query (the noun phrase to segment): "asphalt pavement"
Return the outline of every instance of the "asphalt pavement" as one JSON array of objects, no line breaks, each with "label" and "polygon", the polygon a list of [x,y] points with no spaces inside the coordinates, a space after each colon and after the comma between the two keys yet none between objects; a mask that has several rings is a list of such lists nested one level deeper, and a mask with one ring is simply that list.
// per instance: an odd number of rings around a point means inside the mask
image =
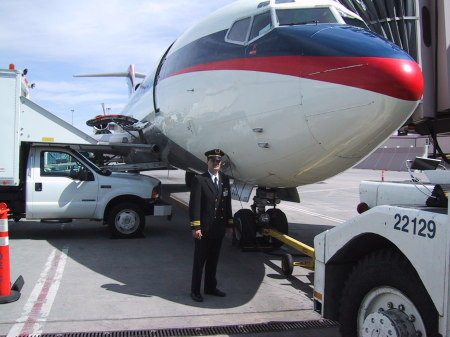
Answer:
[{"label": "asphalt pavement", "polygon": [[[243,252],[232,245],[230,240],[224,240],[218,271],[219,288],[228,294],[225,298],[206,296],[203,303],[194,302],[190,297],[190,282],[193,252],[193,241],[190,231],[186,204],[190,194],[184,185],[184,171],[155,171],[148,174],[163,180],[164,197],[173,204],[173,219],[148,217],[144,237],[135,239],[118,240],[110,238],[107,228],[94,221],[77,221],[61,224],[51,224],[22,220],[17,223],[9,221],[10,235],[11,276],[12,283],[21,274],[25,281],[20,300],[0,306],[0,334],[9,336],[26,335],[109,332],[109,336],[122,331],[143,331],[226,326],[235,327],[255,324],[263,326],[270,323],[321,322],[321,317],[312,308],[313,272],[296,266],[292,276],[286,277],[281,274],[280,256],[287,251],[294,253],[294,259],[300,257],[294,250],[285,247],[269,253],[261,251]],[[381,180],[381,171],[352,169],[323,182],[299,188],[301,204],[282,202],[279,208],[286,212],[289,223],[289,234],[309,245],[313,245],[313,236],[340,224],[356,215],[359,181],[366,179]],[[282,331],[266,331],[262,330],[212,335],[231,336],[339,336],[337,324],[323,327],[304,327]],[[405,173],[387,172],[383,174],[386,180],[403,180],[409,178]],[[233,201],[233,211],[247,207],[251,204]]]}]

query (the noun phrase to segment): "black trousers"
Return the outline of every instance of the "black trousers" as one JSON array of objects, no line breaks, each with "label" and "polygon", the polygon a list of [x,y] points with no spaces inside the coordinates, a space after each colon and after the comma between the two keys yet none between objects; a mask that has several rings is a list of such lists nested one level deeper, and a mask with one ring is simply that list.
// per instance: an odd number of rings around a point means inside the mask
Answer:
[{"label": "black trousers", "polygon": [[200,291],[202,278],[203,268],[205,268],[205,273],[204,292],[210,292],[216,289],[217,284],[216,273],[223,237],[214,238],[203,236],[201,240],[194,239],[195,243],[191,290],[192,293],[200,294]]}]

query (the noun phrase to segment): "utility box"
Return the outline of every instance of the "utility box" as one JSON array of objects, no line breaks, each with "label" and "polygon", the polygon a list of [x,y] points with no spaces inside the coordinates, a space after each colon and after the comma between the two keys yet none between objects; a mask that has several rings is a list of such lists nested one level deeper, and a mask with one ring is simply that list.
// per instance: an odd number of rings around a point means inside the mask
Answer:
[{"label": "utility box", "polygon": [[1,118],[0,127],[0,142],[1,146],[0,171],[0,185],[18,186],[19,182],[19,154],[20,142],[19,138],[20,112],[20,102],[22,77],[20,72],[15,70],[0,70],[0,114]]}]

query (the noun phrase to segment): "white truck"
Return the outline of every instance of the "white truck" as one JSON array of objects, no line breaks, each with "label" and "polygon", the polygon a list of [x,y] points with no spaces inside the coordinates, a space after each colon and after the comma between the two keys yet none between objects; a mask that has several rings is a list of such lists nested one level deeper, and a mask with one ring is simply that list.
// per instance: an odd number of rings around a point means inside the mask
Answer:
[{"label": "white truck", "polygon": [[121,238],[140,236],[144,228],[146,215],[171,216],[171,206],[161,201],[161,181],[152,177],[131,173],[118,173],[99,168],[77,150],[100,146],[97,141],[34,103],[27,98],[28,89],[22,73],[13,69],[0,69],[0,115],[2,119],[0,126],[0,142],[2,149],[0,153],[0,201],[6,203],[10,209],[10,217],[18,221],[20,218],[39,219],[43,221],[69,221],[73,219],[88,219],[102,221],[109,226],[112,236]]},{"label": "white truck", "polygon": [[450,336],[450,309],[449,305],[450,287],[450,223],[448,211],[448,202],[445,191],[450,183],[450,171],[449,170],[424,171],[431,181],[423,185],[418,183],[362,182],[360,188],[362,214],[333,229],[320,234],[315,239],[314,308],[326,318],[340,321],[342,336]]}]

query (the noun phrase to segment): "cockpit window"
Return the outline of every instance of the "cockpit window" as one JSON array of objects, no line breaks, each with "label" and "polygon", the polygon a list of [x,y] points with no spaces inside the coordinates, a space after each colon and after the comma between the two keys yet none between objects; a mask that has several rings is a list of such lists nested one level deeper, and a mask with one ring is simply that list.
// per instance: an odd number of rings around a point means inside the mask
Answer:
[{"label": "cockpit window", "polygon": [[337,23],[337,20],[329,8],[324,7],[322,8],[314,8],[292,9],[277,9],[276,12],[278,20],[280,26],[291,25],[298,25],[312,23]]},{"label": "cockpit window", "polygon": [[234,23],[229,30],[226,36],[226,41],[233,43],[244,44],[249,41],[251,41],[267,33],[273,28],[271,12],[267,10],[266,12],[250,17],[239,20]]},{"label": "cockpit window", "polygon": [[235,22],[230,29],[227,35],[227,40],[231,41],[244,43],[246,41],[250,23],[251,22],[251,18],[249,17]]},{"label": "cockpit window", "polygon": [[270,12],[266,12],[255,16],[253,22],[251,32],[249,38],[250,41],[268,32],[272,27],[272,23],[271,16]]}]

